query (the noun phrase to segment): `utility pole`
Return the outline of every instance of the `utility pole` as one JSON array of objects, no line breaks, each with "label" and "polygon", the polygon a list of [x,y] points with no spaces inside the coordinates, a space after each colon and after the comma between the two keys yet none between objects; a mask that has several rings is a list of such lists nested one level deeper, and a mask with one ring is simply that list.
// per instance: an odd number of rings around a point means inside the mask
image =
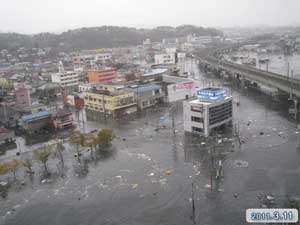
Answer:
[{"label": "utility pole", "polygon": [[104,115],[105,125],[107,123],[106,112],[106,110],[104,100],[104,94],[102,94],[102,104]]},{"label": "utility pole", "polygon": [[176,134],[175,129],[175,107],[174,106],[176,105],[173,105],[171,109],[172,111],[172,124],[173,136],[177,135]]},{"label": "utility pole", "polygon": [[5,125],[8,127],[9,124],[8,123],[7,117],[6,104],[4,101],[3,104],[2,103],[4,113]]},{"label": "utility pole", "polygon": [[192,181],[192,216],[193,224],[196,224],[196,221],[195,208],[194,193],[194,184]]},{"label": "utility pole", "polygon": [[290,63],[288,61],[287,68],[287,76],[289,80],[290,70]]},{"label": "utility pole", "polygon": [[[86,132],[85,129],[85,122],[83,113],[83,109],[81,110],[82,118],[83,132],[85,133]],[[80,111],[79,110],[79,112],[80,112]]]}]

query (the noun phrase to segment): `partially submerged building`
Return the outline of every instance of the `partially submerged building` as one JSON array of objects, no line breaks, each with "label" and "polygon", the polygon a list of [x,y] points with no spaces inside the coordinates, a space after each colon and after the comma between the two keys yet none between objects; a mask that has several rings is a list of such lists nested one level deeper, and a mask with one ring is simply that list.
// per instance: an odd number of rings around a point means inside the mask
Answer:
[{"label": "partially submerged building", "polygon": [[87,112],[92,114],[108,116],[114,118],[120,118],[133,113],[137,112],[137,105],[136,105],[134,93],[126,90],[124,90],[124,86],[119,85],[107,84],[99,84],[99,86],[95,87],[89,91],[84,93],[85,99],[84,97],[85,108]]},{"label": "partially submerged building", "polygon": [[204,89],[198,90],[197,95],[198,98],[190,101],[185,101],[183,104],[183,109],[184,131],[199,134],[208,137],[213,130],[222,126],[232,123],[233,115],[232,97],[226,94],[225,90],[218,88],[206,88]]},{"label": "partially submerged building", "polygon": [[53,125],[50,112],[45,111],[41,111],[43,112],[32,113],[34,114],[25,115],[21,117],[21,126],[27,135],[28,134],[32,135],[35,134],[41,134],[48,133],[53,129]]},{"label": "partially submerged building", "polygon": [[164,102],[163,101],[163,97],[164,97],[161,86],[156,84],[147,84],[143,85],[133,85],[125,89],[127,90],[134,93],[135,99],[136,102],[139,110],[156,105],[158,103]]}]

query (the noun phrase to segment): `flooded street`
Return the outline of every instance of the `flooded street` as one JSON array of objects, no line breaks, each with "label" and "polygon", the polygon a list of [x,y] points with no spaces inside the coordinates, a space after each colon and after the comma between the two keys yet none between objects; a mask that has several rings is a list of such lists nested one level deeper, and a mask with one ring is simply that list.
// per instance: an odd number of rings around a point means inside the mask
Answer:
[{"label": "flooded street", "polygon": [[[101,156],[99,160],[86,163],[86,175],[78,176],[74,171],[78,165],[71,146],[66,142],[65,160],[66,169],[64,178],[57,174],[57,159],[49,159],[49,169],[53,174],[50,180],[41,182],[38,175],[41,165],[35,163],[34,169],[37,173],[32,181],[19,170],[18,178],[25,181],[25,185],[10,189],[6,198],[0,198],[0,224],[61,225],[121,224],[126,225],[174,225],[193,224],[192,195],[192,184],[194,185],[195,223],[203,225],[234,225],[245,224],[245,209],[250,208],[261,208],[265,204],[263,200],[266,195],[274,196],[274,206],[283,208],[288,197],[300,197],[300,182],[297,176],[300,171],[300,153],[297,149],[300,143],[300,134],[297,129],[297,124],[288,120],[286,109],[266,96],[246,90],[236,90],[232,88],[233,99],[240,101],[240,105],[234,104],[234,127],[238,127],[240,139],[230,133],[216,138],[217,145],[222,143],[222,178],[218,181],[211,177],[211,166],[212,156],[208,153],[211,146],[199,138],[184,134],[183,129],[182,102],[176,105],[175,122],[175,137],[173,133],[171,111],[166,106],[150,109],[138,118],[125,124],[107,125],[91,121],[78,125],[81,130],[91,131],[105,127],[112,127],[117,137],[113,142],[113,151],[109,154]],[[189,61],[185,69],[193,73],[199,87],[209,80],[199,71],[195,61]],[[25,147],[20,139],[23,152],[20,157],[25,157],[31,154],[30,148]],[[17,149],[7,152],[0,160],[15,155]],[[165,118],[163,124],[165,128],[157,130],[161,117]],[[88,158],[89,154],[83,156]]]}]

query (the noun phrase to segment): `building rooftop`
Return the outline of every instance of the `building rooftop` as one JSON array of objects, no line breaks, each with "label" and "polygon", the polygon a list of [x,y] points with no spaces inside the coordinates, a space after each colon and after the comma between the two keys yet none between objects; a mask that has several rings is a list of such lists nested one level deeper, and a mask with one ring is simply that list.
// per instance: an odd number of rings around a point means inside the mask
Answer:
[{"label": "building rooftop", "polygon": [[193,81],[192,79],[181,77],[172,76],[168,75],[163,75],[163,82],[171,84],[184,82]]},{"label": "building rooftop", "polygon": [[143,76],[150,76],[159,75],[164,73],[168,71],[168,69],[163,69],[157,68],[159,69],[153,69],[144,73]]},{"label": "building rooftop", "polygon": [[95,88],[90,91],[86,93],[102,94],[100,95],[115,96],[121,95],[123,94],[133,92],[131,91],[125,90],[123,89],[111,91],[107,90],[100,90]]},{"label": "building rooftop", "polygon": [[22,120],[25,121],[29,122],[30,121],[36,120],[41,118],[50,116],[49,112],[45,111],[40,111],[42,112],[39,112],[27,115],[22,116]]},{"label": "building rooftop", "polygon": [[73,113],[67,109],[63,108],[64,109],[59,109],[56,114],[57,117],[66,116],[66,115],[70,115]]},{"label": "building rooftop", "polygon": [[135,93],[141,93],[149,91],[158,90],[162,87],[160,85],[152,84],[147,84],[145,85],[139,86],[126,88],[126,90],[131,91]]}]

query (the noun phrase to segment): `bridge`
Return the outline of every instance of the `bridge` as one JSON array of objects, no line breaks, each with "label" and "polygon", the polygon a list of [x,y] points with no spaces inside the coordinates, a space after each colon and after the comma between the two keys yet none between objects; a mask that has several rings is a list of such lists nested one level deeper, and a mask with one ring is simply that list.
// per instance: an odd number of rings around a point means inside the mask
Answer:
[{"label": "bridge", "polygon": [[208,65],[218,70],[223,70],[235,75],[237,79],[243,80],[247,80],[258,84],[262,84],[269,87],[275,88],[279,90],[287,93],[298,102],[300,97],[300,80],[290,77],[285,76],[278,74],[257,69],[252,67],[231,62],[219,59],[213,56],[213,52],[203,52],[195,54],[201,64]]}]

